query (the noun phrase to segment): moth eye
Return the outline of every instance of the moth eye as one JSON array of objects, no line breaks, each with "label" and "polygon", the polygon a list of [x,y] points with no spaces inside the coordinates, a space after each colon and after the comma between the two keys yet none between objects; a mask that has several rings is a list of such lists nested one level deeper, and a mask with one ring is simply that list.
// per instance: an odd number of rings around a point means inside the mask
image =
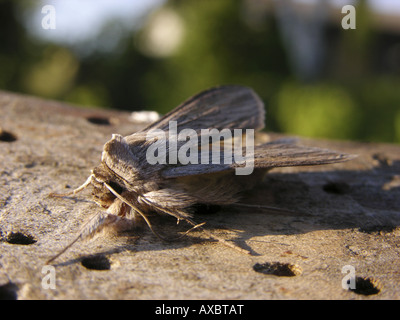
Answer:
[{"label": "moth eye", "polygon": [[109,186],[119,194],[121,194],[123,191],[123,189],[119,184],[112,181],[111,181],[107,183],[109,184]]}]

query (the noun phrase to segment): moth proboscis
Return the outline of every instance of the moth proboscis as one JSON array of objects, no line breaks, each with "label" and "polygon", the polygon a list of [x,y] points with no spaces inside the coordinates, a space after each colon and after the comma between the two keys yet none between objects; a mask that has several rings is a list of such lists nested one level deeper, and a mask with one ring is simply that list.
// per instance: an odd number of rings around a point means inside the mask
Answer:
[{"label": "moth proboscis", "polygon": [[[149,212],[163,213],[187,222],[191,227],[184,235],[197,228],[203,230],[208,236],[245,253],[250,252],[209,232],[193,220],[192,207],[197,204],[214,205],[230,205],[235,204],[252,207],[259,206],[238,203],[241,191],[250,189],[263,178],[263,174],[269,169],[279,167],[327,164],[350,160],[354,156],[318,148],[300,146],[289,140],[265,143],[257,146],[252,145],[253,132],[263,129],[265,113],[262,101],[252,89],[241,86],[229,85],[209,89],[191,98],[149,126],[142,130],[125,137],[116,134],[104,145],[100,164],[92,170],[90,175],[84,184],[71,192],[63,194],[50,194],[59,197],[73,195],[91,186],[94,200],[99,206],[105,209],[98,212],[85,223],[75,239],[60,252],[46,263],[51,263],[78,240],[88,238],[108,227],[121,229],[134,227],[138,219],[142,219],[158,237],[166,239],[155,231],[148,217]],[[245,137],[249,148],[242,146]],[[281,210],[271,206],[270,210]],[[234,152],[229,152],[230,148],[234,148]],[[248,172],[237,172],[242,169]],[[200,146],[195,144],[200,141]]]}]

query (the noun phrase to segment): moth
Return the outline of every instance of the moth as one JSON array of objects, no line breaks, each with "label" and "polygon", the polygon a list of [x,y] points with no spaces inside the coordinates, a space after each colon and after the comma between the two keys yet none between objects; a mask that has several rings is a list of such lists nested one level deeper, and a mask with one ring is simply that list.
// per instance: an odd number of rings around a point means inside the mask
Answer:
[{"label": "moth", "polygon": [[[140,131],[125,137],[116,134],[104,145],[100,164],[94,168],[84,184],[69,193],[51,195],[60,197],[75,194],[89,187],[92,188],[93,199],[102,209],[87,221],[73,241],[47,263],[52,261],[64,252],[78,240],[88,238],[100,231],[108,228],[127,229],[134,227],[140,220],[144,221],[155,234],[163,238],[153,227],[149,217],[149,213],[167,214],[181,221],[187,222],[191,227],[184,235],[196,228],[200,228],[209,236],[229,246],[238,248],[231,243],[215,236],[193,220],[193,207],[199,204],[220,206],[238,204],[241,192],[250,189],[263,178],[263,173],[275,167],[329,164],[349,160],[352,156],[323,149],[301,146],[286,140],[253,145],[250,138],[254,137],[253,133],[264,128],[265,111],[263,103],[257,94],[251,89],[243,86],[229,85],[209,89],[194,96],[152,124]],[[246,174],[238,174],[238,169],[251,168]]]}]

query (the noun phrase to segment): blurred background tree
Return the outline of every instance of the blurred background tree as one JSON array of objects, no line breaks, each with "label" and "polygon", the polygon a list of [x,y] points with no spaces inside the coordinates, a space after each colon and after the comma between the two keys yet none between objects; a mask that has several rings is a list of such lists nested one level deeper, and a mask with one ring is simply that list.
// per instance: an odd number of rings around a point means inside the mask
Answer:
[{"label": "blurred background tree", "polygon": [[[104,5],[106,1],[28,0],[20,1],[0,0],[0,89],[70,102],[81,106],[114,108],[130,110],[156,110],[164,114],[193,94],[212,86],[223,84],[240,84],[252,87],[266,103],[268,130],[306,136],[371,141],[400,142],[400,9],[391,15],[385,15],[365,0],[347,3],[356,5],[356,30],[344,30],[341,25],[341,6],[334,6],[330,0],[303,1],[299,0],[201,0],[155,0],[145,3],[135,0],[108,1],[108,9],[125,11],[123,17],[116,15],[98,16],[99,24],[90,20],[88,13]],[[42,9],[45,4],[53,4],[56,11],[56,30],[45,30],[41,27]],[[134,15],[124,8],[128,2],[138,5]],[[76,24],[83,31],[74,36],[70,28]],[[78,18],[83,15],[84,24],[80,26]],[[85,37],[84,30],[90,31]]]}]

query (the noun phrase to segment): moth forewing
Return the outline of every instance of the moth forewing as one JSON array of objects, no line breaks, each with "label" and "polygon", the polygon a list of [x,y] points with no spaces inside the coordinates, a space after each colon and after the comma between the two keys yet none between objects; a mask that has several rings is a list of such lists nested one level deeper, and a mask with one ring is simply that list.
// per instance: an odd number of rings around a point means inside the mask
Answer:
[{"label": "moth forewing", "polygon": [[254,147],[254,133],[264,127],[264,119],[265,113],[262,101],[253,90],[240,86],[223,86],[207,90],[191,98],[145,129],[125,137],[116,134],[104,145],[101,161],[83,185],[68,194],[76,194],[91,185],[95,203],[108,211],[98,213],[85,224],[76,238],[57,255],[48,261],[52,261],[78,240],[91,236],[99,230],[117,225],[133,226],[140,217],[155,234],[162,238],[154,229],[148,217],[149,212],[165,213],[185,222],[192,226],[185,234],[196,228],[200,228],[210,237],[243,252],[248,252],[202,229],[202,224],[193,221],[191,207],[197,203],[225,205],[236,203],[239,199],[240,192],[251,187],[263,177],[262,173],[273,167],[322,164],[349,160],[349,156],[326,150],[298,146],[291,143],[269,143]]},{"label": "moth forewing", "polygon": [[198,131],[202,129],[248,129],[252,128],[258,130],[264,128],[265,109],[263,103],[259,97],[252,89],[241,86],[231,86],[227,85],[209,89],[198,94],[189,99],[154,123],[142,130],[143,133],[151,129],[161,129],[168,132],[170,121],[177,121],[180,130],[188,128]]}]

